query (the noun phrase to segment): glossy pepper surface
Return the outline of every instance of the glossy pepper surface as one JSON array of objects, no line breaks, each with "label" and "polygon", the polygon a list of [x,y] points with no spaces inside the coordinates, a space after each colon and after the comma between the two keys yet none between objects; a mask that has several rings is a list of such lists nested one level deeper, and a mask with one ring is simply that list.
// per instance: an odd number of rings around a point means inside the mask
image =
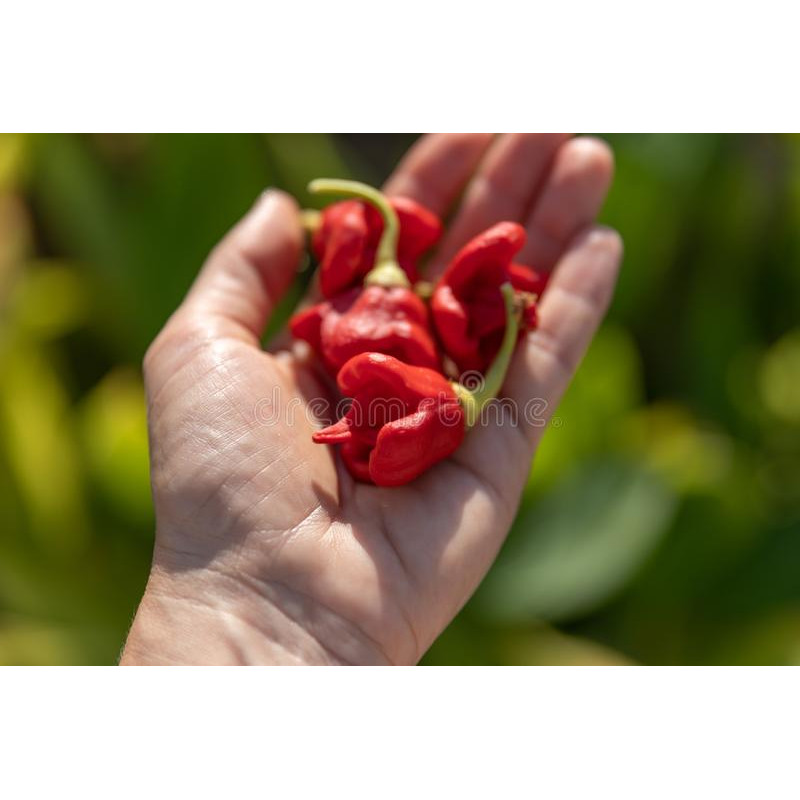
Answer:
[{"label": "glossy pepper surface", "polygon": [[340,444],[342,459],[353,476],[359,480],[383,486],[395,486],[407,483],[456,450],[465,435],[464,410],[452,385],[443,375],[431,369],[408,365],[390,356],[377,353],[362,353],[349,360],[340,370],[337,381],[342,394],[353,399],[346,415],[329,427],[314,433],[313,440],[319,443]]},{"label": "glossy pepper surface", "polygon": [[[346,200],[330,205],[322,211],[320,223],[312,238],[312,249],[320,264],[320,288],[325,297],[332,298],[344,291],[358,285],[374,266],[376,252],[384,227],[384,221],[379,211],[369,204],[358,200]],[[397,244],[397,260],[412,284],[418,279],[417,260],[441,237],[442,225],[438,217],[419,203],[404,197],[389,198],[389,203],[396,213],[399,224],[399,234]]]},{"label": "glossy pepper surface", "polygon": [[424,302],[409,288],[372,285],[359,289],[353,289],[295,314],[290,321],[290,330],[295,337],[307,341],[320,356],[328,369],[334,375],[353,356],[366,352],[376,352],[392,356],[407,364],[439,370],[441,363],[430,327],[428,310]]},{"label": "glossy pepper surface", "polygon": [[545,288],[545,278],[530,267],[514,263],[513,258],[525,244],[526,236],[523,226],[512,222],[500,222],[470,240],[455,256],[436,285],[431,301],[431,310],[435,328],[445,351],[461,372],[472,370],[485,371],[500,347],[506,324],[506,315],[500,286],[508,281],[513,287],[522,311],[520,321],[521,329],[536,327],[536,299]]}]

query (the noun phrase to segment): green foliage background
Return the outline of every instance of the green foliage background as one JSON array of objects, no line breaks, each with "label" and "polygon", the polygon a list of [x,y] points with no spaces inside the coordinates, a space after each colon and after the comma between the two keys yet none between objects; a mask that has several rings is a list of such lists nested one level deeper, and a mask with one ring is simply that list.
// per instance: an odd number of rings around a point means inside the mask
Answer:
[{"label": "green foliage background", "polygon": [[[622,278],[611,313],[548,432],[509,542],[481,589],[424,659],[429,664],[800,663],[800,138],[786,136],[652,135],[609,137],[617,155],[617,178],[601,219],[621,230],[627,246]],[[0,136],[0,664],[114,663],[148,573],[153,534],[140,363],[145,347],[181,298],[208,250],[267,184],[285,187],[306,203],[305,183],[318,175],[352,176],[379,183],[414,137],[301,135]],[[280,324],[296,299],[303,277],[282,307]]]}]

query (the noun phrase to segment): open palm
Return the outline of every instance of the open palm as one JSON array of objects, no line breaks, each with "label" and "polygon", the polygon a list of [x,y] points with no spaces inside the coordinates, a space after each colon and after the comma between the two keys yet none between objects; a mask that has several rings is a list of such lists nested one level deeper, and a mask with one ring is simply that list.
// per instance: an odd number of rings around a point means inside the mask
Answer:
[{"label": "open palm", "polygon": [[554,272],[540,307],[540,326],[518,347],[503,393],[521,409],[534,398],[539,414],[535,424],[507,416],[470,430],[461,449],[408,486],[386,489],[353,482],[332,448],[311,443],[316,417],[330,389],[314,361],[290,348],[264,352],[258,342],[271,310],[292,279],[302,243],[298,209],[289,196],[270,190],[213,252],[189,294],[149,350],[145,363],[157,532],[152,574],[123,656],[123,663],[149,662],[278,663],[415,663],[480,584],[509,530],[543,427],[572,375],[609,303],[621,254],[619,236],[592,224],[610,183],[613,162],[607,146],[593,139],[540,134],[482,135],[439,134],[425,137],[412,149],[385,186],[387,193],[411,196],[442,216],[462,197],[431,267],[434,273],[469,238],[500,219],[524,223],[529,239],[519,261]]}]

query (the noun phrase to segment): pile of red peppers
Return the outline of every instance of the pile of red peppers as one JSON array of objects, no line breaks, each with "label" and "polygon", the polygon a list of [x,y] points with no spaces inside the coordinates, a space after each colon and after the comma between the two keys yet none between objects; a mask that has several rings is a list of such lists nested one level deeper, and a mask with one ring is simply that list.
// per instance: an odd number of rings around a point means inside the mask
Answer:
[{"label": "pile of red peppers", "polygon": [[[525,243],[525,229],[513,222],[500,222],[473,238],[456,254],[434,286],[420,279],[420,261],[439,239],[444,228],[438,216],[408,197],[386,197],[374,188],[356,182],[323,179],[311,182],[310,192],[348,197],[313,216],[311,248],[318,263],[322,301],[295,314],[289,322],[293,336],[309,343],[350,404],[346,413],[333,424],[312,434],[316,443],[338,445],[343,463],[357,480],[382,486],[405,485],[457,449],[469,428],[479,421],[482,408],[499,393],[519,335],[536,326],[536,303],[545,286],[545,277],[513,259]],[[482,377],[472,389],[457,380],[469,371],[472,386],[478,372]]]}]

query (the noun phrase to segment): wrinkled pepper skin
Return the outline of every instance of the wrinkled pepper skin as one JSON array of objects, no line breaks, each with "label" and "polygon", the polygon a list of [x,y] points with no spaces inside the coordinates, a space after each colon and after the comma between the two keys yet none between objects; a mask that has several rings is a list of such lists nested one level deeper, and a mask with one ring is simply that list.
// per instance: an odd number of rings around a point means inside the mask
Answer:
[{"label": "wrinkled pepper skin", "polygon": [[[332,298],[346,290],[361,284],[364,277],[374,265],[376,251],[384,226],[380,213],[372,206],[358,200],[346,200],[328,206],[322,212],[320,225],[312,237],[312,250],[320,265],[320,288],[325,298]],[[419,203],[404,197],[393,197],[389,201],[399,220],[398,262],[413,284],[418,278],[416,263],[423,254],[438,241],[442,232],[442,224],[438,217]]]},{"label": "wrinkled pepper skin", "polygon": [[441,370],[441,360],[430,328],[429,315],[426,305],[412,290],[402,287],[367,286],[362,289],[354,289],[295,314],[288,323],[294,337],[307,341],[320,356],[331,374],[335,376],[340,368],[352,357],[364,352],[375,352],[390,355],[405,363],[435,370]]},{"label": "wrinkled pepper skin", "polygon": [[337,381],[343,395],[352,398],[352,404],[346,415],[329,427],[314,433],[313,440],[318,443],[340,444],[343,461],[350,472],[357,480],[383,486],[397,486],[410,482],[436,463],[453,453],[462,442],[465,431],[465,414],[452,386],[444,376],[434,370],[405,364],[393,357],[377,353],[362,353],[349,360],[340,370]]},{"label": "wrinkled pepper skin", "polygon": [[511,282],[523,306],[521,330],[534,328],[537,323],[535,298],[545,289],[546,278],[529,267],[513,263],[513,258],[525,244],[526,236],[523,226],[510,222],[500,222],[470,240],[453,258],[435,288],[431,301],[431,311],[435,329],[445,352],[455,363],[461,373],[473,370],[484,372],[498,351],[505,328],[505,311],[500,286],[505,282]]}]

